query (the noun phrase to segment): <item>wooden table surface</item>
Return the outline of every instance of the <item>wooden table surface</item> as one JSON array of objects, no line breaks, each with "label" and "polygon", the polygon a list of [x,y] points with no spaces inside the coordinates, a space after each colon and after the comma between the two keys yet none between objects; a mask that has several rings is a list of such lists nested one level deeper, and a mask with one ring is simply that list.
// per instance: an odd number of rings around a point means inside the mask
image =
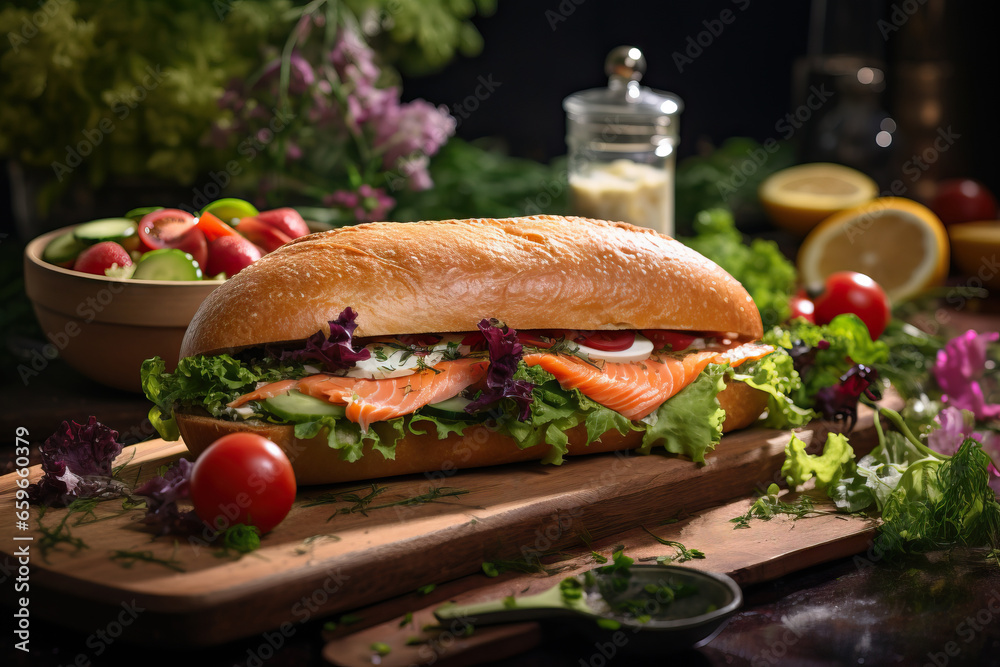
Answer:
[{"label": "wooden table surface", "polygon": [[[492,663],[502,666],[640,664],[743,665],[919,665],[1000,664],[1000,566],[985,563],[982,552],[933,553],[903,562],[885,562],[872,553],[862,552],[770,581],[744,587],[745,606],[707,646],[674,654],[634,656],[605,645],[565,640],[555,631],[544,634],[541,643],[527,653]],[[326,665],[321,653],[330,636],[322,629],[328,618],[310,618],[283,633],[281,629],[195,652],[158,648],[154,651],[128,643],[127,624],[131,610],[123,606],[120,625],[111,624],[86,634],[36,619],[31,622],[31,653],[16,651],[10,630],[3,635],[0,664],[36,667],[115,664],[176,665],[192,662],[209,665]],[[97,387],[57,359],[26,387],[6,368],[4,386],[0,388],[0,433],[6,433],[0,453],[10,470],[15,427],[27,427],[34,445],[40,443],[64,419],[96,415],[121,429],[126,440],[139,441],[154,435],[144,417],[149,406],[143,397]],[[951,318],[951,326],[997,330],[998,315],[966,312]],[[0,572],[0,585],[11,586],[14,572]]]}]

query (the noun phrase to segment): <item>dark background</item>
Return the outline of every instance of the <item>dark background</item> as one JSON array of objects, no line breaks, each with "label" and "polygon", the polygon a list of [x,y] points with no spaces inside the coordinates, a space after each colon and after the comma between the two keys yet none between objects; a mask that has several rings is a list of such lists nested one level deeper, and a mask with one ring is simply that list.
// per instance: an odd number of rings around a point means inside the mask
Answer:
[{"label": "dark background", "polygon": [[[643,84],[679,95],[686,105],[681,117],[680,159],[734,136],[781,139],[775,124],[802,102],[793,94],[793,68],[809,51],[811,6],[815,6],[825,25],[813,45],[829,53],[848,52],[863,53],[874,64],[884,61],[887,83],[880,102],[887,114],[896,117],[912,104],[912,81],[903,81],[904,69],[926,64],[951,68],[941,95],[945,110],[937,125],[951,126],[963,137],[936,167],[936,177],[971,176],[982,180],[995,192],[1000,190],[997,163],[1000,133],[996,127],[996,88],[1000,82],[996,30],[1000,10],[995,3],[936,0],[829,0],[825,2],[740,0],[681,1],[669,0],[500,0],[496,15],[475,20],[486,42],[482,54],[474,58],[458,58],[438,75],[406,79],[403,90],[406,98],[422,97],[451,108],[476,90],[478,76],[490,76],[503,84],[458,126],[459,137],[502,137],[511,153],[545,161],[565,153],[565,119],[561,101],[573,92],[607,85],[603,59],[613,47],[626,44],[641,48],[649,64]],[[726,9],[736,17],[680,72],[674,60]],[[917,149],[899,145],[895,157],[896,170]]]},{"label": "dark background", "polygon": [[[697,2],[678,0],[500,0],[495,15],[473,19],[484,39],[483,53],[473,58],[459,56],[441,72],[403,79],[404,98],[423,98],[452,109],[475,92],[482,76],[500,85],[459,123],[458,136],[467,139],[490,138],[512,154],[544,161],[565,154],[565,117],[561,101],[573,92],[607,85],[603,62],[610,49],[625,44],[641,47],[649,64],[643,84],[677,94],[684,102],[678,158],[694,155],[731,137],[782,138],[775,126],[802,102],[794,93],[794,66],[813,48],[861,53],[874,64],[884,60],[887,86],[878,103],[887,116],[914,113],[911,96],[914,81],[904,81],[903,71],[920,63],[948,67],[947,88],[936,92],[945,109],[935,126],[952,128],[962,137],[920,182],[927,184],[947,176],[972,176],[984,182],[993,192],[1000,192],[1000,132],[996,127],[996,87],[1000,82],[996,32],[1000,9],[995,3],[940,0],[769,0],[712,0]],[[9,181],[0,177],[0,231],[15,235],[11,214]],[[917,151],[900,138],[893,147],[893,168],[881,182],[899,173],[900,165]],[[708,36],[712,40],[680,72],[674,58]],[[810,15],[824,17],[820,38],[810,39]],[[83,218],[52,221],[50,228],[84,221],[87,212],[78,211]],[[727,9],[735,18],[724,26],[718,19]],[[809,135],[804,129],[791,139],[795,143]],[[723,29],[715,35],[708,34],[710,24]]]}]

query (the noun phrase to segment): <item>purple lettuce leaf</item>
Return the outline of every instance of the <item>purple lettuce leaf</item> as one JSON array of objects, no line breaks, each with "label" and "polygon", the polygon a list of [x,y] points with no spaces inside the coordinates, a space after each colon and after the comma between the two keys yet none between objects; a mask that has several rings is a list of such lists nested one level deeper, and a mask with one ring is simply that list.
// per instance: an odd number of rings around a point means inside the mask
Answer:
[{"label": "purple lettuce leaf", "polygon": [[182,458],[162,475],[149,480],[132,492],[137,496],[144,496],[148,510],[142,522],[154,528],[158,535],[201,533],[206,525],[197,515],[194,510],[180,510],[177,501],[190,499],[190,478],[193,465],[189,460]]},{"label": "purple lettuce leaf", "polygon": [[816,409],[821,412],[826,419],[836,422],[846,424],[846,432],[851,432],[857,420],[857,408],[859,399],[863,394],[872,400],[879,400],[872,386],[878,375],[874,368],[860,364],[856,364],[840,377],[840,383],[833,386],[822,387],[816,395],[815,404]]},{"label": "purple lettuce leaf", "polygon": [[308,363],[319,363],[329,372],[351,368],[358,362],[370,358],[370,352],[366,349],[354,350],[352,337],[357,325],[355,321],[357,313],[348,306],[342,312],[337,319],[329,322],[330,333],[327,337],[322,330],[307,338],[302,349],[281,351],[280,356],[281,361],[293,360]]},{"label": "purple lettuce leaf", "polygon": [[119,497],[127,494],[129,488],[122,482],[112,478],[113,461],[121,453],[122,445],[117,441],[118,432],[97,421],[96,417],[90,416],[85,424],[65,420],[58,430],[46,439],[41,448],[43,478],[28,487],[29,500],[34,503],[50,506],[65,506],[77,499],[98,497],[103,498]]},{"label": "purple lettuce leaf", "polygon": [[524,380],[515,380],[514,377],[523,354],[523,347],[518,341],[516,331],[504,325],[500,326],[496,320],[483,319],[478,326],[487,343],[490,362],[486,379],[486,388],[465,410],[471,414],[484,409],[506,398],[512,399],[518,407],[519,421],[526,421],[530,416],[530,407],[532,403],[534,384]]}]

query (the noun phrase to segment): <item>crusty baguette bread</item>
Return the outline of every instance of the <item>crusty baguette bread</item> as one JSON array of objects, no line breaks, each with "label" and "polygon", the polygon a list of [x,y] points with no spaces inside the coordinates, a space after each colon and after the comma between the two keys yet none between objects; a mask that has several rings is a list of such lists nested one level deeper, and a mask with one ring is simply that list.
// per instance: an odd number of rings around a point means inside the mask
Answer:
[{"label": "crusty baguette bread", "polygon": [[[348,306],[358,313],[355,337],[473,331],[483,318],[495,317],[516,329],[668,329],[724,333],[739,340],[755,340],[763,334],[759,313],[745,289],[720,267],[671,238],[627,224],[557,216],[538,216],[514,219],[483,219],[412,223],[374,223],[315,234],[295,240],[258,260],[215,290],[202,305],[188,329],[180,351],[181,357],[225,352],[271,343],[301,340],[323,330]],[[520,450],[513,440],[483,426],[468,428],[464,435],[438,440],[432,426],[424,436],[408,434],[396,445],[396,459],[388,460],[368,447],[362,459],[348,464],[327,443],[325,432],[310,440],[295,439],[293,426],[254,422],[236,422],[177,412],[178,430],[195,456],[228,432],[253,431],[273,440],[289,454],[299,484],[329,483],[541,459],[549,452],[546,444]],[[766,406],[766,394],[736,381],[718,395],[726,414],[725,432],[750,425]],[[582,426],[569,431],[571,455],[637,448],[643,433],[605,433],[600,441],[585,445],[586,431]]]},{"label": "crusty baguette bread", "polygon": [[[325,432],[309,440],[295,439],[293,426],[254,422],[230,422],[209,417],[178,413],[176,417],[180,432],[190,451],[197,456],[219,437],[236,432],[254,432],[278,444],[290,458],[298,485],[326,484],[418,473],[450,472],[454,470],[542,459],[550,448],[544,443],[522,450],[508,437],[482,426],[469,427],[461,437],[453,434],[440,441],[431,425],[425,435],[408,434],[396,446],[394,460],[388,460],[366,445],[363,457],[353,463],[340,460],[338,451],[328,446]],[[741,382],[732,382],[717,396],[726,413],[723,431],[727,432],[750,426],[766,407],[767,395]],[[613,430],[603,435],[600,440],[586,445],[586,429],[581,425],[568,431],[570,456],[637,448],[641,445],[642,432],[631,432],[624,436]]]},{"label": "crusty baguette bread", "polygon": [[303,339],[323,329],[348,306],[358,312],[356,336],[474,331],[481,318],[494,317],[517,329],[672,329],[730,333],[750,341],[763,335],[759,314],[746,290],[724,270],[674,239],[632,225],[560,216],[536,216],[527,218],[458,220],[414,223],[372,223],[304,236],[259,259],[213,291],[193,318],[181,346],[180,357],[231,350],[256,345]]}]

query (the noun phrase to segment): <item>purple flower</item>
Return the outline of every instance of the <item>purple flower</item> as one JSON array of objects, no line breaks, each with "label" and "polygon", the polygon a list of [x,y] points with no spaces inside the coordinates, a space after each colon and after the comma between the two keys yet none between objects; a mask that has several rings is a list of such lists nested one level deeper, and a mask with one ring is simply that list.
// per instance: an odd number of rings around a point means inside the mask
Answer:
[{"label": "purple flower", "polygon": [[[938,427],[928,435],[928,446],[932,449],[946,455],[954,455],[966,439],[973,438],[982,445],[982,450],[995,462],[1000,460],[1000,439],[995,432],[987,431],[974,431],[974,416],[970,411],[961,409],[952,405],[941,410],[935,418]],[[995,463],[991,463],[989,469],[992,474],[990,484],[995,493],[1000,493],[1000,471],[996,468]]]},{"label": "purple flower", "polygon": [[374,142],[376,150],[382,153],[384,167],[391,170],[399,167],[400,160],[415,153],[427,156],[434,155],[455,131],[457,123],[444,106],[437,107],[423,100],[419,99],[400,106],[396,113],[387,112],[374,120],[375,137]]},{"label": "purple flower", "polygon": [[360,37],[350,30],[341,30],[338,35],[336,43],[328,56],[330,61],[334,66],[342,81],[347,80],[366,81],[373,84],[379,75],[379,71],[374,62],[374,52]]},{"label": "purple flower", "polygon": [[987,343],[1000,339],[1000,333],[996,332],[978,334],[973,330],[969,330],[963,334],[954,338],[947,343],[944,349],[938,351],[936,362],[933,368],[934,377],[944,393],[942,400],[949,405],[969,410],[980,420],[1000,418],[1000,404],[987,404],[979,381],[985,373]]},{"label": "purple flower", "polygon": [[939,412],[935,419],[938,427],[928,434],[928,446],[935,451],[951,456],[956,452],[964,441],[972,434],[973,424],[973,414],[956,407],[946,407]]},{"label": "purple flower", "polygon": [[362,125],[371,122],[379,123],[380,119],[395,118],[399,116],[399,89],[394,87],[384,88],[377,88],[367,83],[357,87],[347,99],[347,123],[357,132]]},{"label": "purple flower", "polygon": [[[291,95],[302,95],[316,80],[315,72],[307,60],[297,53],[293,52],[288,60],[290,65],[288,90]],[[276,86],[280,78],[282,59],[277,57],[267,65],[254,85],[254,89],[258,89],[272,83]],[[274,91],[277,94],[276,87]]]},{"label": "purple flower", "polygon": [[340,190],[325,196],[322,202],[328,206],[335,206],[351,212],[357,222],[365,222],[382,219],[386,216],[395,204],[395,200],[382,189],[373,187],[367,184],[362,184],[356,192],[348,190]]}]

